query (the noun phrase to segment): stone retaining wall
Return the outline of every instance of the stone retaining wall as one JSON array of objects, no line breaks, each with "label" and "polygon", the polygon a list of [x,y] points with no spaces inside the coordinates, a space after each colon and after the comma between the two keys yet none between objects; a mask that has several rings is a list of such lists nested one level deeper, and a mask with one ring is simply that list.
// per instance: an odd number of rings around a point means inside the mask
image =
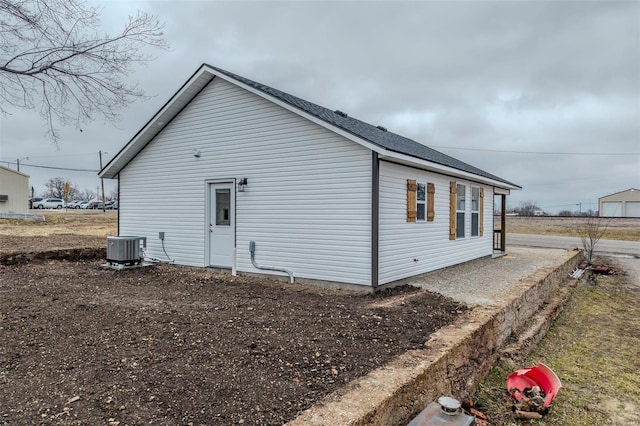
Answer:
[{"label": "stone retaining wall", "polygon": [[582,259],[581,252],[567,252],[560,266],[542,269],[516,285],[513,290],[505,294],[499,306],[493,307],[478,307],[462,316],[453,324],[445,327],[434,333],[423,349],[410,351],[398,357],[390,363],[355,381],[320,404],[306,411],[288,424],[292,426],[325,425],[405,425],[428,404],[443,395],[450,395],[462,400],[473,394],[478,384],[496,361],[500,350],[513,335],[525,330],[530,318],[542,308],[545,303]]}]

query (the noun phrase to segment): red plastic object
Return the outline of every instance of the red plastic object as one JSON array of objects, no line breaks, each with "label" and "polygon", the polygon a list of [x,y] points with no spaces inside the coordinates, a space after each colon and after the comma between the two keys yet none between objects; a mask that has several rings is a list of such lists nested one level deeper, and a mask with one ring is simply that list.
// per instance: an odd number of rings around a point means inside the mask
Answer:
[{"label": "red plastic object", "polygon": [[539,386],[545,393],[544,404],[545,408],[549,407],[562,385],[556,374],[548,367],[541,363],[537,365],[523,368],[514,372],[507,377],[506,386],[508,391],[515,400],[521,400],[525,389],[535,386]]}]

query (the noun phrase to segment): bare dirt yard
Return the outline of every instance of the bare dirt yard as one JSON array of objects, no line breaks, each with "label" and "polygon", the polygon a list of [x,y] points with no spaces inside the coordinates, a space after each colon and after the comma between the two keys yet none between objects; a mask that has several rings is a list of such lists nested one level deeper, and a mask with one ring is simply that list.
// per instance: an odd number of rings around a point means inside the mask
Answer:
[{"label": "bare dirt yard", "polygon": [[102,268],[106,235],[115,235],[115,213],[49,213],[45,222],[0,221],[0,425],[32,424],[106,424],[112,426],[138,424],[282,424],[343,385],[384,364],[402,352],[422,346],[432,332],[449,323],[467,309],[444,297],[406,286],[376,295],[285,284],[285,282],[218,274],[208,270],[164,265],[120,271]]}]

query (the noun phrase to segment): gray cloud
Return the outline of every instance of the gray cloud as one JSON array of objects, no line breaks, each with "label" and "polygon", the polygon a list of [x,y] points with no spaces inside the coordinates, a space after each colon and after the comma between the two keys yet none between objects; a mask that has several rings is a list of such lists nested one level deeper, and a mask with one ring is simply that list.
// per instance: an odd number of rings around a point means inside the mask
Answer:
[{"label": "gray cloud", "polygon": [[[640,152],[640,3],[633,1],[587,2],[479,1],[459,2],[258,2],[152,1],[135,3],[113,2],[104,3],[105,26],[120,25],[126,14],[141,8],[156,14],[166,22],[166,36],[173,49],[157,53],[158,59],[133,76],[153,99],[133,105],[124,111],[118,129],[95,122],[82,131],[66,128],[61,151],[57,152],[43,137],[37,115],[16,111],[0,120],[0,160],[12,161],[20,156],[42,154],[49,163],[73,167],[96,163],[95,152],[101,149],[114,155],[204,61],[331,108],[344,110],[354,116],[412,138],[454,156],[525,187],[510,197],[510,204],[532,199],[544,207],[595,202],[600,196],[640,185],[640,155],[613,156],[545,155],[476,151],[461,148],[513,151],[632,153]],[[73,177],[94,186],[96,176]],[[39,172],[32,183],[38,186],[46,175]]]}]

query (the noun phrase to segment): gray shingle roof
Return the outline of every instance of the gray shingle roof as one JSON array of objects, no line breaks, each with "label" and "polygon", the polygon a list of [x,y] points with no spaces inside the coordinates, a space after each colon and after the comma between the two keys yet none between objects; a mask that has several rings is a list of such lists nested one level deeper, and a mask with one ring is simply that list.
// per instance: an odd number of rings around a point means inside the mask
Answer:
[{"label": "gray shingle roof", "polygon": [[462,171],[474,174],[508,184],[519,188],[519,186],[473,166],[410,139],[359,120],[345,115],[265,85],[213,66],[204,64],[208,67],[233,79],[273,97],[330,124],[384,149],[453,168]]}]

